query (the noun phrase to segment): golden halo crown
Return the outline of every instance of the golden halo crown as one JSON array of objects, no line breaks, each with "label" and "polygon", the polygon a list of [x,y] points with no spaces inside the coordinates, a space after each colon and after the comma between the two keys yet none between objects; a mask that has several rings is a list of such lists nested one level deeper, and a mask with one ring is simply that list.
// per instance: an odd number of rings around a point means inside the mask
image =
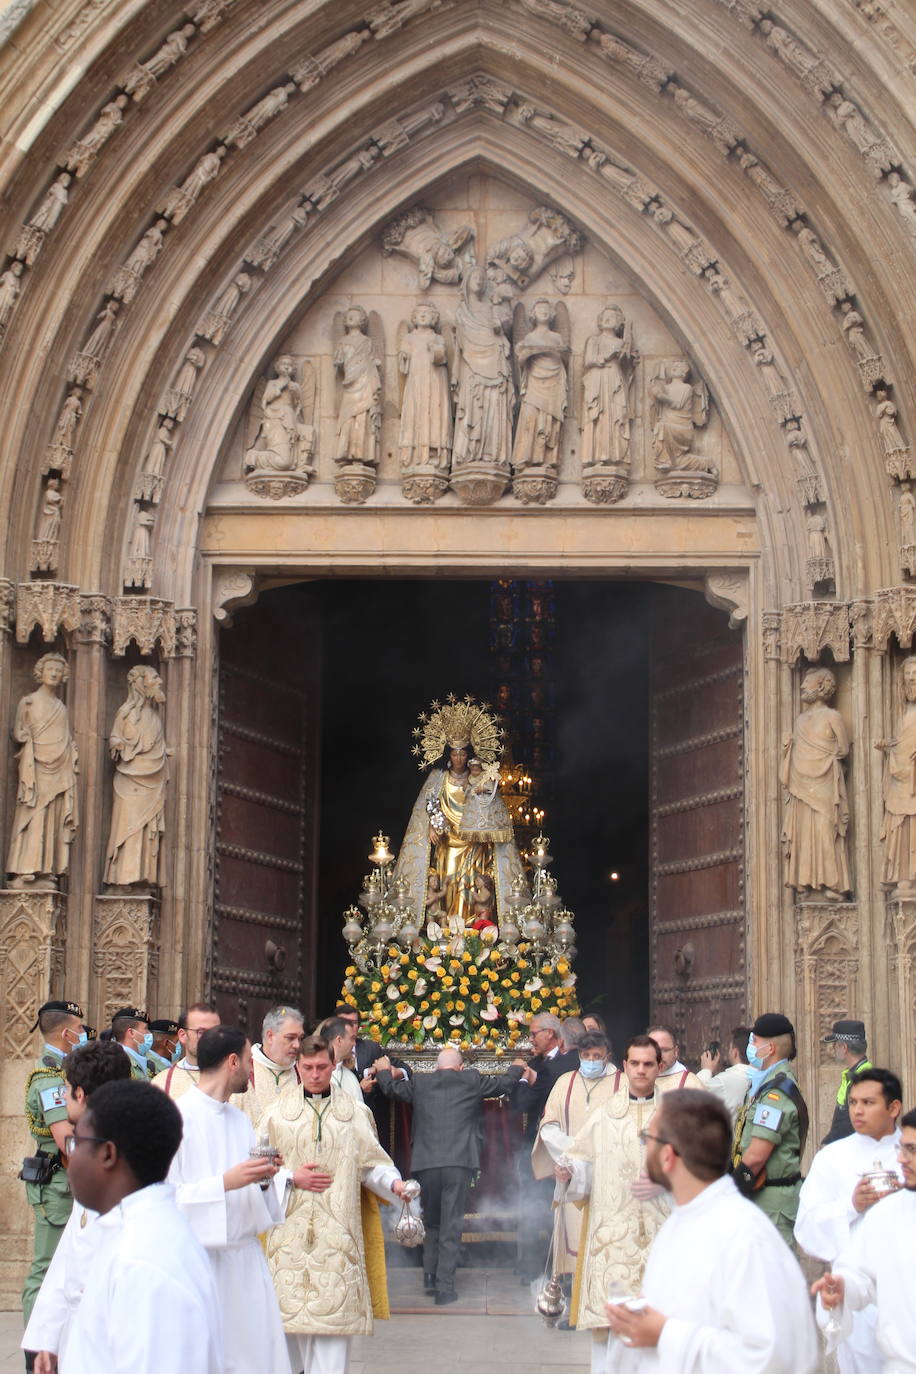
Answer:
[{"label": "golden halo crown", "polygon": [[433,766],[440,760],[446,747],[471,747],[474,755],[483,763],[492,763],[503,753],[505,733],[497,717],[486,703],[477,703],[472,696],[466,696],[460,701],[450,693],[444,705],[437,701],[432,702],[428,711],[420,714],[418,726],[413,729],[413,736],[417,743],[411,748],[420,768]]}]

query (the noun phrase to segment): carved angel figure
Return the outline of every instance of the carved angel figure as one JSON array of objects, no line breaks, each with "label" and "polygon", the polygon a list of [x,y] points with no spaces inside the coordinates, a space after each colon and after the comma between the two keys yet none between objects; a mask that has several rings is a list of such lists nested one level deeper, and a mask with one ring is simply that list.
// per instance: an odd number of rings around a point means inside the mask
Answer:
[{"label": "carved angel figure", "polygon": [[534,300],[529,315],[524,306],[516,306],[515,355],[519,373],[520,406],[512,455],[513,472],[518,473],[532,467],[556,472],[558,468],[560,433],[568,402],[569,322],[565,304],[554,305],[548,298]]},{"label": "carved angel figure", "polygon": [[707,459],[692,452],[695,428],[706,425],[710,400],[704,382],[691,383],[690,363],[683,357],[658,370],[648,386],[652,400],[650,416],[653,427],[653,447],[656,457],[656,469],[663,474],[673,471],[697,472],[717,475],[717,470]]},{"label": "carved angel figure", "polygon": [[414,308],[408,328],[401,340],[398,353],[398,368],[404,380],[399,436],[399,454],[402,480],[414,476],[431,475],[440,479],[444,491],[449,470],[452,444],[452,425],[446,343],[440,331],[440,314],[434,303],[422,301]]},{"label": "carved angel figure", "polygon": [[168,753],[159,707],[166,700],[161,679],[152,666],[140,665],[132,668],[127,675],[128,694],[113,722],[109,744],[111,756],[115,763],[114,796],[105,875],[105,882],[122,887],[157,884],[160,837],[164,830],[165,797],[168,778]]},{"label": "carved angel figure", "polygon": [[348,309],[342,317],[343,335],[336,347],[333,360],[341,379],[342,393],[337,417],[334,459],[338,464],[355,463],[375,467],[379,458],[379,437],[381,422],[381,352],[369,332],[370,321],[367,312],[359,305]]},{"label": "carved angel figure", "polygon": [[470,226],[464,225],[447,234],[436,225],[429,211],[418,205],[400,215],[385,228],[382,237],[382,253],[386,256],[398,251],[416,264],[421,289],[426,290],[432,281],[450,285],[461,281],[467,269],[474,261],[474,229]]},{"label": "carved angel figure", "polygon": [[631,396],[637,352],[633,345],[632,332],[619,305],[610,305],[597,316],[598,332],[587,339],[583,356],[582,466],[585,471],[588,467],[628,463],[632,412]]},{"label": "carved angel figure", "polygon": [[558,211],[549,206],[537,206],[529,212],[527,229],[499,241],[487,254],[487,261],[503,269],[516,285],[523,288],[538,276],[550,263],[563,254],[574,255],[582,249],[582,238],[567,218]]},{"label": "carved angel figure", "polygon": [[313,418],[315,395],[315,376],[311,364],[306,363],[301,386],[297,379],[294,361],[289,355],[280,355],[274,362],[275,378],[267,381],[260,399],[259,427],[254,442],[245,453],[244,470],[246,474],[261,472],[300,472],[313,475],[315,470],[309,463],[315,448],[315,432]]}]

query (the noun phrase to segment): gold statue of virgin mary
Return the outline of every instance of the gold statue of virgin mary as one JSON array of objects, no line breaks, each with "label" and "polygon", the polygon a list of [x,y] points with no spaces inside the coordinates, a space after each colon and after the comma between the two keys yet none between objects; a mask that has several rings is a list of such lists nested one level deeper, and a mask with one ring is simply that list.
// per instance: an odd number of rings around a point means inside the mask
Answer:
[{"label": "gold statue of virgin mary", "polygon": [[393,877],[407,880],[412,910],[454,930],[463,929],[471,921],[475,885],[493,886],[497,917],[507,912],[506,899],[516,878],[525,876],[509,814],[498,788],[498,759],[503,749],[503,732],[489,708],[467,696],[460,702],[451,694],[444,705],[433,701],[428,713],[420,715],[413,751],[421,766],[430,768],[413,808]]}]

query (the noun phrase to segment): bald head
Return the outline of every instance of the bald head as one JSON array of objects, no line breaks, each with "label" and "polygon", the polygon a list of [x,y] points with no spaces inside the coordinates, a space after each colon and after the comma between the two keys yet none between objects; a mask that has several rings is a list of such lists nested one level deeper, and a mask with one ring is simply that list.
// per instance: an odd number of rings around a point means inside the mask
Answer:
[{"label": "bald head", "polygon": [[439,1052],[437,1059],[437,1070],[461,1070],[463,1067],[463,1060],[459,1051],[452,1048],[445,1048]]}]

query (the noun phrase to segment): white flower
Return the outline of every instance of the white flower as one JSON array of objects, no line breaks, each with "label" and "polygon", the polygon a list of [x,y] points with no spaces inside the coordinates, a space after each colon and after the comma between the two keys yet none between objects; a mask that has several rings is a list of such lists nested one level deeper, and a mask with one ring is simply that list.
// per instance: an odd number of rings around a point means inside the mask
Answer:
[{"label": "white flower", "polygon": [[428,1030],[433,1029],[438,1025],[438,1017],[435,1015],[428,1015],[423,1018],[423,1027]]},{"label": "white flower", "polygon": [[575,974],[571,974],[563,978],[562,983],[562,988],[571,988],[575,986],[577,980]]},{"label": "white flower", "polygon": [[410,1017],[414,1016],[415,1012],[415,1007],[408,1003],[398,1011],[398,1017],[399,1021],[403,1021]]},{"label": "white flower", "polygon": [[481,951],[476,961],[478,965],[482,964],[489,959],[491,952],[491,948],[483,948]]},{"label": "white flower", "polygon": [[543,987],[543,980],[537,977],[534,977],[524,984],[524,988],[525,992],[530,993],[536,992]]},{"label": "white flower", "polygon": [[386,990],[387,996],[390,1000],[398,1000],[401,994],[399,987],[395,984],[389,983]]},{"label": "white flower", "polygon": [[424,995],[427,989],[428,985],[426,980],[422,978],[418,978],[415,982],[414,987],[414,992],[416,996],[421,997]]},{"label": "white flower", "polygon": [[453,1026],[463,1026],[465,1021],[464,1015],[460,1013],[453,1015],[449,1018],[449,1024]]},{"label": "white flower", "polygon": [[499,1010],[495,1003],[490,1002],[481,1012],[481,1019],[485,1021],[493,1021],[497,1019],[499,1015]]},{"label": "white flower", "polygon": [[426,958],[426,968],[433,971],[442,965],[442,959],[438,956],[430,956]]}]

